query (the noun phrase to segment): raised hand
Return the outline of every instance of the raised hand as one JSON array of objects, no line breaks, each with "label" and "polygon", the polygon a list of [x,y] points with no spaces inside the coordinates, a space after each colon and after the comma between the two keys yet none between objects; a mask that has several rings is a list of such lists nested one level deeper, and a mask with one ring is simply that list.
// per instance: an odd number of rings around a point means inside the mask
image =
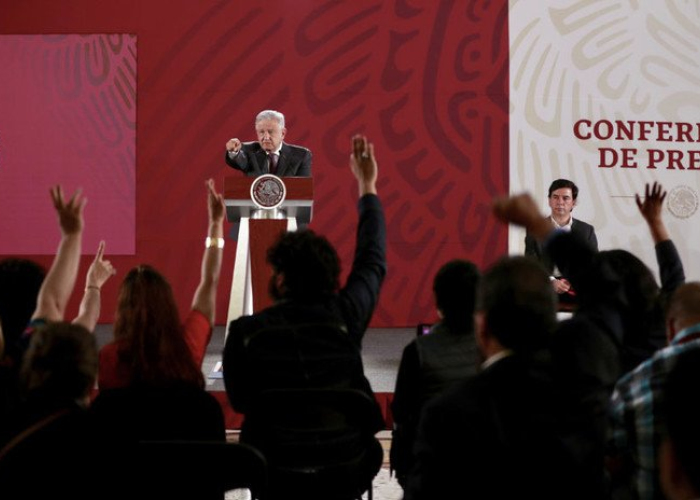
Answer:
[{"label": "raised hand", "polygon": [[639,194],[635,194],[636,202],[640,212],[646,221],[650,224],[658,219],[660,219],[664,200],[665,200],[667,193],[658,182],[655,182],[650,186],[648,182],[645,186],[645,197],[642,201]]},{"label": "raised hand", "polygon": [[216,192],[215,187],[214,179],[209,179],[205,182],[208,192],[208,206],[209,220],[212,222],[223,222],[225,214],[225,205],[222,194]]},{"label": "raised hand", "polygon": [[53,203],[59,217],[59,223],[63,235],[75,234],[82,231],[84,222],[83,217],[83,210],[87,200],[82,195],[79,188],[66,203],[64,199],[63,189],[59,184],[51,188],[50,192]]},{"label": "raised hand", "polygon": [[373,144],[369,142],[365,136],[355,135],[352,139],[352,152],[350,156],[350,166],[353,173],[358,181],[360,189],[360,195],[369,194],[376,194],[376,181],[378,173],[378,168],[374,154],[374,149]]},{"label": "raised hand", "polygon": [[105,241],[100,241],[96,255],[88,270],[86,278],[86,288],[95,287],[100,290],[105,282],[112,276],[116,274],[116,271],[109,260],[104,260]]},{"label": "raised hand", "polygon": [[524,227],[538,240],[542,240],[552,231],[552,225],[548,222],[540,211],[532,196],[528,193],[525,193],[508,197],[496,198],[493,203],[493,212],[496,217],[504,222],[511,223]]},{"label": "raised hand", "polygon": [[666,197],[667,193],[658,182],[654,182],[651,186],[648,182],[645,186],[645,197],[643,201],[639,194],[635,194],[636,203],[642,216],[648,224],[654,242],[657,243],[670,239],[670,237],[663,221],[662,215],[663,203]]}]

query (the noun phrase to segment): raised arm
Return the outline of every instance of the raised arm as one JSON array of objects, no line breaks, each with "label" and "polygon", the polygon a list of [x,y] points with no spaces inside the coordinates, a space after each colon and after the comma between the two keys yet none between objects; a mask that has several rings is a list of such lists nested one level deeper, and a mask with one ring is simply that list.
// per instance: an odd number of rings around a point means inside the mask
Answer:
[{"label": "raised arm", "polygon": [[386,232],[383,210],[379,199],[376,195],[376,184],[378,169],[373,147],[364,136],[354,136],[352,142],[352,151],[350,157],[350,167],[358,183],[360,200],[358,204],[359,216],[356,239],[356,247],[351,271],[343,288],[340,293],[346,317],[353,319],[347,322],[360,325],[359,330],[350,332],[354,340],[359,344],[378,300],[380,288],[386,273]]},{"label": "raised arm", "polygon": [[62,235],[56,255],[40,289],[37,301],[37,307],[31,319],[42,319],[48,321],[59,321],[63,320],[67,304],[74,287],[77,275],[80,257],[83,225],[83,211],[86,201],[81,195],[80,190],[76,191],[67,203],[64,200],[64,195],[61,186],[53,186],[50,191],[53,203],[56,210]]},{"label": "raised arm", "polygon": [[209,217],[208,236],[205,243],[205,249],[202,260],[200,282],[195,292],[191,309],[196,309],[209,319],[210,323],[214,324],[215,316],[216,292],[219,279],[224,245],[223,230],[223,222],[225,214],[225,208],[223,196],[215,191],[214,181],[210,178],[206,183],[208,194],[208,211]]},{"label": "raised arm", "polygon": [[645,186],[645,196],[643,201],[639,194],[635,195],[637,205],[642,216],[646,222],[655,245],[656,257],[660,275],[663,300],[667,300],[677,287],[685,282],[685,276],[682,261],[664,223],[662,215],[663,203],[666,197],[667,193],[657,181],[650,186],[647,182]]},{"label": "raised arm", "polygon": [[105,246],[105,242],[101,241],[94,259],[90,266],[86,275],[86,283],[83,297],[80,306],[78,315],[73,321],[74,324],[78,324],[85,327],[88,331],[94,331],[100,316],[101,300],[101,288],[108,279],[116,273],[116,271],[109,260],[103,260]]},{"label": "raised arm", "polygon": [[651,186],[647,183],[645,186],[645,196],[643,201],[638,193],[635,195],[636,203],[642,216],[645,220],[649,228],[653,240],[655,244],[671,239],[665,225],[661,214],[664,200],[665,200],[667,193],[658,182],[654,182]]}]

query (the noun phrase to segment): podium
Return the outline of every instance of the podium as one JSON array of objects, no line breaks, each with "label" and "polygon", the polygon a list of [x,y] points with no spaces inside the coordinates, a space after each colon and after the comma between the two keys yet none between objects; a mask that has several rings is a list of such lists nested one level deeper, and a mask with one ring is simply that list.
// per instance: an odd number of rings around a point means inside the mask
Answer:
[{"label": "podium", "polygon": [[[283,231],[296,231],[298,224],[308,224],[312,217],[313,193],[313,179],[298,177],[279,178],[270,174],[258,177],[225,177],[224,182],[224,196],[228,221],[239,224],[237,246],[227,319],[227,324],[241,316],[253,314],[273,304],[268,292],[272,270],[266,262],[267,251]],[[273,198],[274,206],[266,205],[265,196]]]}]

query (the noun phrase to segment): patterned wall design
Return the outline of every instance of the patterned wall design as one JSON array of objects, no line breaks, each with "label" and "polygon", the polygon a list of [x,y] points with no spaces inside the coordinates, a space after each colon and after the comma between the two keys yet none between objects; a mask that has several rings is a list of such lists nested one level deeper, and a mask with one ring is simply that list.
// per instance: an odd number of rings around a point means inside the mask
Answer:
[{"label": "patterned wall design", "polygon": [[[380,166],[379,191],[388,215],[389,271],[373,326],[404,326],[435,319],[431,293],[432,276],[445,261],[462,256],[485,266],[506,251],[507,231],[489,215],[492,196],[508,192],[508,6],[506,1],[367,1],[273,0],[262,4],[234,1],[153,0],[148,2],[122,1],[111,2],[28,0],[0,15],[0,33],[132,33],[138,38],[138,96],[136,170],[136,257],[114,257],[121,274],[137,262],[152,262],[170,278],[183,308],[187,307],[196,284],[206,222],[203,181],[212,175],[221,187],[223,177],[238,174],[223,163],[224,142],[232,137],[253,140],[253,116],[263,108],[279,109],[287,115],[288,142],[305,145],[314,151],[315,204],[312,228],[324,234],[336,245],[346,268],[351,263],[354,240],[356,187],[347,165],[351,134],[366,133],[374,142]],[[225,314],[234,248],[229,244],[226,253],[218,312],[220,322]],[[109,320],[112,303],[106,294],[104,319]]]},{"label": "patterned wall design", "polygon": [[136,71],[136,39],[134,35],[110,34],[106,35],[0,35],[0,66],[4,72],[0,94],[0,210],[3,216],[0,220],[0,254],[54,254],[59,233],[52,207],[46,201],[50,186],[60,181],[68,194],[79,187],[90,194],[90,209],[86,214],[85,246],[94,252],[100,239],[108,240],[111,254],[133,254],[135,249],[135,209]]},{"label": "patterned wall design", "polygon": [[[531,190],[545,209],[548,184],[555,178],[564,177],[574,180],[582,190],[573,215],[594,224],[601,249],[623,248],[641,257],[651,269],[657,269],[654,249],[647,229],[634,201],[634,193],[643,193],[645,183],[659,180],[669,192],[664,213],[664,219],[683,259],[687,277],[697,279],[700,274],[700,232],[698,202],[700,190],[700,41],[700,0],[667,0],[656,2],[620,0],[534,2],[516,0],[510,2],[511,140],[511,191]],[[636,123],[633,140],[576,139],[573,132],[574,123],[583,118],[595,123],[604,120]],[[629,167],[601,167],[601,147],[621,153],[623,148],[636,150]],[[522,232],[511,230],[509,246],[512,252],[521,252],[524,246]],[[691,140],[678,141],[678,123],[689,123]],[[670,140],[659,140],[658,125],[667,122]],[[641,137],[639,122],[655,122],[646,138]],[[649,161],[650,150],[657,150],[663,161]],[[681,160],[676,164],[668,165],[672,150]],[[612,153],[607,154],[602,164],[611,165]]]}]

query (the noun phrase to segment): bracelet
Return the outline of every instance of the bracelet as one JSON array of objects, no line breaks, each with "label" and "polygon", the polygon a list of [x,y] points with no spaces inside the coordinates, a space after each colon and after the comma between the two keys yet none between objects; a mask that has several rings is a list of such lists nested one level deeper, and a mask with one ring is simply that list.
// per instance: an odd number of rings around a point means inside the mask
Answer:
[{"label": "bracelet", "polygon": [[211,248],[215,247],[223,250],[225,242],[224,238],[219,237],[215,237],[213,238],[208,236],[205,240],[205,248]]},{"label": "bracelet", "polygon": [[86,293],[89,289],[94,289],[98,291],[99,294],[100,290],[100,287],[93,285],[87,285],[85,289]]}]

